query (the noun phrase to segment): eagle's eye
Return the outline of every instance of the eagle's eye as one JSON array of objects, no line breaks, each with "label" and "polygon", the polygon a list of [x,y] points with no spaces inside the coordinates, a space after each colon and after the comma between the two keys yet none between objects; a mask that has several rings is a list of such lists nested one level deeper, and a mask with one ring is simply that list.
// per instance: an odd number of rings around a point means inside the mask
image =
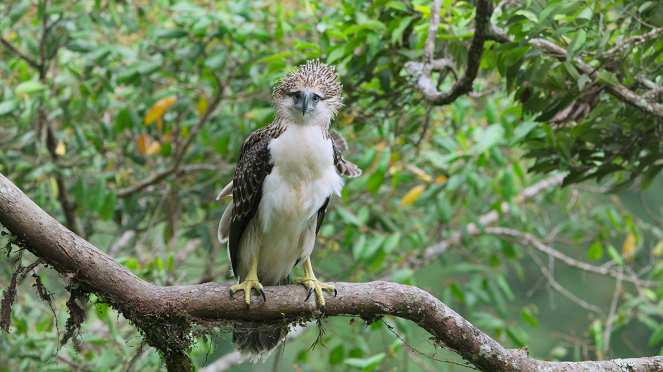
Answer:
[{"label": "eagle's eye", "polygon": [[292,94],[292,98],[296,101],[300,99],[301,96],[299,92],[296,92]]},{"label": "eagle's eye", "polygon": [[313,95],[313,101],[314,103],[318,103],[320,101],[320,97],[317,95]]}]

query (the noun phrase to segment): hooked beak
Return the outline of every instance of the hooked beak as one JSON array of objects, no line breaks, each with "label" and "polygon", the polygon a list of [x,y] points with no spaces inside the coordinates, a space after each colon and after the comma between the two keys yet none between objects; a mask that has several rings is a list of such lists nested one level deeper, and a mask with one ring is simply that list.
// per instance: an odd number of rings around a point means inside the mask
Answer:
[{"label": "hooked beak", "polygon": [[309,101],[310,93],[306,92],[304,93],[303,93],[302,112],[303,115],[305,115],[308,110]]}]

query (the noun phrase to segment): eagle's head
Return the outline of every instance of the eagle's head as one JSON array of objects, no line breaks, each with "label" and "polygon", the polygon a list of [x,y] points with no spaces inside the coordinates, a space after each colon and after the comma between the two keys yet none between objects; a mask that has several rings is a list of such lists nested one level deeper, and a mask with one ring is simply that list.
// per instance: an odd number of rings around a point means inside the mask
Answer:
[{"label": "eagle's head", "polygon": [[316,60],[310,60],[304,65],[298,66],[287,75],[278,81],[273,91],[273,104],[277,117],[293,119],[297,123],[303,124],[314,123],[327,126],[342,105],[342,99],[340,95],[342,88],[342,84],[337,82],[338,76],[335,72],[335,66],[329,66]]}]

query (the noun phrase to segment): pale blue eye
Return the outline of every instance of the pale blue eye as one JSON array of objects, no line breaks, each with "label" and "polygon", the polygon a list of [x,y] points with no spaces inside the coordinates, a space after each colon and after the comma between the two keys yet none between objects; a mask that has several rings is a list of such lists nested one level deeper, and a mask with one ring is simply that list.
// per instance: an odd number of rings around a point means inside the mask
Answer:
[{"label": "pale blue eye", "polygon": [[293,93],[292,96],[293,99],[297,101],[298,100],[300,99],[300,94],[298,93]]}]

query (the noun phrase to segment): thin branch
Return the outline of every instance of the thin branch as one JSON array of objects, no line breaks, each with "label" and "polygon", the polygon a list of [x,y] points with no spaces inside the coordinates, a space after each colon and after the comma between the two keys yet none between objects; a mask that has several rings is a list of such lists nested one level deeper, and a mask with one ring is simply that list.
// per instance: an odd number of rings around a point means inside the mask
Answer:
[{"label": "thin branch", "polygon": [[431,76],[433,69],[432,63],[435,46],[435,40],[440,19],[439,15],[441,4],[441,0],[435,0],[431,12],[431,19],[425,46],[425,50],[423,64],[423,72],[418,82],[418,88],[425,98],[430,104],[439,106],[448,104],[454,101],[459,97],[472,91],[472,85],[477,76],[482,56],[485,41],[488,40],[491,34],[491,25],[490,20],[493,10],[493,2],[490,0],[478,0],[476,5],[475,30],[468,52],[468,61],[464,74],[450,88],[443,92],[439,92],[433,84]]},{"label": "thin branch", "polygon": [[621,286],[623,277],[623,270],[620,270],[618,274],[617,280],[609,313],[608,318],[606,322],[606,329],[604,335],[604,344],[603,353],[604,355],[608,353],[611,338],[612,324],[616,310],[617,304],[621,290]]},{"label": "thin branch", "polygon": [[[663,104],[658,103],[647,99],[643,96],[639,95],[618,83],[613,85],[607,84],[602,86],[604,90],[621,101],[631,105],[644,112],[659,117],[663,117]],[[530,40],[528,43],[537,48],[542,49],[545,53],[562,61],[566,60],[567,50],[547,40],[535,38]],[[597,68],[590,65],[579,57],[575,57],[573,60],[582,74],[585,74],[590,77],[593,83],[598,83],[598,75]],[[506,36],[506,32],[497,26],[491,25],[488,39],[494,40],[500,42],[507,42],[511,39]]]},{"label": "thin branch", "polygon": [[[67,229],[42,210],[4,176],[0,174],[0,222],[15,236],[23,241],[23,246],[81,288],[103,298],[135,321],[140,326],[140,319],[160,317],[147,323],[153,333],[155,327],[169,325],[167,319],[190,322],[201,321],[214,323],[221,319],[288,322],[302,315],[308,316],[318,310],[315,300],[304,301],[307,294],[305,288],[297,285],[264,287],[268,301],[261,301],[258,294],[253,294],[251,311],[247,311],[243,301],[230,299],[228,285],[217,283],[182,286],[158,287],[144,281],[113,259]],[[507,349],[478,329],[432,295],[416,287],[386,282],[366,283],[331,283],[338,289],[338,296],[327,295],[326,316],[334,316],[347,314],[365,317],[378,317],[382,315],[392,315],[413,321],[435,337],[436,342],[443,343],[482,371],[545,371],[562,370],[567,372],[584,371],[608,371],[621,372],[625,367],[634,372],[643,372],[663,369],[663,357],[591,362],[561,363],[541,361],[530,358],[526,349]],[[188,360],[183,350],[168,350],[165,364]]]},{"label": "thin branch", "polygon": [[595,312],[599,314],[604,315],[603,311],[598,307],[594,305],[590,304],[583,300],[579,298],[562,286],[555,280],[553,274],[531,249],[528,247],[526,247],[527,252],[540,269],[552,287],[562,294],[570,300],[575,303],[587,310]]},{"label": "thin branch", "polygon": [[[412,262],[408,266],[416,272],[421,267],[429,263],[448,250],[450,247],[460,243],[463,237],[463,233],[459,230],[446,239],[438,243],[427,248],[424,252],[423,258]],[[533,197],[546,189],[560,185],[567,174],[557,174],[528,187],[519,194],[515,199],[518,202],[522,202]],[[479,217],[479,221],[482,226],[493,224],[499,220],[500,214],[497,210],[493,210]],[[466,225],[466,232],[471,236],[479,235],[481,231],[474,222]],[[501,215],[506,215],[510,213],[510,208],[509,203],[503,202],[500,207]],[[392,277],[390,275],[381,279],[386,280]]]},{"label": "thin branch", "polygon": [[0,43],[4,45],[9,51],[25,61],[31,66],[34,68],[39,70],[42,66],[34,60],[21,53],[18,49],[14,48],[8,41],[1,37],[0,38]]},{"label": "thin branch", "polygon": [[[617,278],[621,277],[621,270],[609,267],[591,265],[574,259],[563,254],[555,249],[544,244],[538,239],[531,234],[512,229],[500,227],[489,227],[484,230],[485,233],[494,235],[515,237],[528,243],[547,255],[551,256],[569,266],[577,269],[602,275],[609,275]],[[634,283],[641,286],[648,287],[658,287],[660,283],[655,281],[643,280],[633,277],[625,277],[623,280]]]},{"label": "thin branch", "polygon": [[659,35],[663,34],[663,28],[656,28],[644,34],[632,36],[623,40],[614,47],[608,50],[603,53],[603,57],[609,58],[619,53],[623,52],[627,49],[636,44],[642,43]]}]

